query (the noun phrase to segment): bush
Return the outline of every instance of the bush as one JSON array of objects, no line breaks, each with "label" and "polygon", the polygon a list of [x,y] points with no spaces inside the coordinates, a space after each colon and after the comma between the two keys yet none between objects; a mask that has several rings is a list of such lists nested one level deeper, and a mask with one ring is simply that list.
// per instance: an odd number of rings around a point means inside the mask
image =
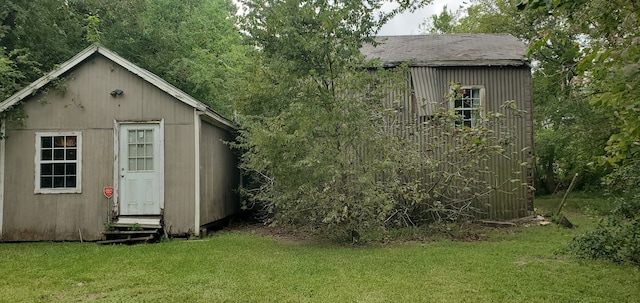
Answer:
[{"label": "bush", "polygon": [[617,196],[613,200],[613,207],[607,219],[603,220],[594,231],[575,237],[569,245],[569,250],[579,256],[585,258],[610,260],[619,263],[628,263],[640,266],[640,179],[640,161],[632,161],[620,167],[604,180],[609,188],[609,194]]},{"label": "bush", "polygon": [[[394,134],[391,125],[368,129],[373,122],[368,118],[362,129],[345,129],[334,135],[314,139],[297,136],[305,125],[302,121],[297,124],[293,135],[282,134],[279,122],[275,127],[271,120],[252,127],[254,132],[244,132],[240,140],[250,152],[243,154],[243,168],[253,174],[252,188],[245,188],[247,207],[258,211],[260,218],[273,225],[305,226],[317,231],[319,235],[341,241],[365,242],[379,240],[389,230],[421,226],[445,226],[466,222],[481,213],[480,207],[495,190],[491,185],[496,177],[487,167],[487,161],[493,157],[508,157],[514,134],[504,114],[490,113],[478,120],[478,127],[454,127],[460,116],[453,111],[442,109],[429,120],[413,125],[414,137],[425,136],[422,144],[415,138],[403,138]],[[325,125],[316,120],[305,133],[322,129],[326,132],[351,120],[343,116]],[[520,112],[510,103],[505,103],[505,110],[516,116]],[[365,110],[370,112],[372,107],[349,108],[350,115]],[[384,121],[392,125],[397,113],[391,112]],[[296,114],[286,118],[286,122],[305,115]],[[368,131],[373,135],[361,136]]]},{"label": "bush", "polygon": [[628,263],[640,266],[640,221],[636,219],[634,220],[626,220],[618,218],[613,215],[602,221],[594,231],[575,237],[569,245],[569,250],[578,256],[584,258],[610,260],[617,263]]}]

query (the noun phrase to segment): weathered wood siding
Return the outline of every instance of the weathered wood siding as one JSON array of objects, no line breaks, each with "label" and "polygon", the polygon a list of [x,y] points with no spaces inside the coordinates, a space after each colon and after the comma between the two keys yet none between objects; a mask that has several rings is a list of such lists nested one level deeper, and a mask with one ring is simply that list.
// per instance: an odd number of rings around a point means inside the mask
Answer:
[{"label": "weathered wood siding", "polygon": [[[485,218],[507,219],[525,216],[529,210],[533,210],[533,192],[521,183],[533,184],[533,147],[532,88],[530,68],[526,66],[518,67],[410,67],[408,84],[413,92],[392,92],[387,100],[387,106],[394,106],[390,100],[401,100],[401,110],[398,115],[401,125],[398,129],[399,135],[423,142],[430,140],[429,136],[415,136],[412,130],[420,116],[429,115],[439,108],[449,108],[449,99],[444,96],[449,93],[451,81],[466,86],[481,86],[485,88],[485,97],[482,110],[486,112],[499,112],[507,114],[507,123],[514,128],[517,135],[513,147],[505,153],[510,157],[494,157],[487,162],[495,177],[488,177],[497,188],[486,205],[477,205],[484,213]],[[524,117],[515,117],[500,106],[506,101],[515,101],[519,109],[524,110]],[[516,178],[521,182],[507,182]],[[423,100],[425,106],[420,106]]]},{"label": "weathered wood siding", "polygon": [[203,120],[201,130],[200,141],[200,198],[200,222],[203,226],[239,212],[240,208],[238,195],[239,179],[238,158],[224,141],[230,142],[234,140],[232,134],[208,123]]},{"label": "weathered wood siding", "polygon": [[[79,229],[85,240],[98,240],[111,205],[102,194],[102,188],[114,183],[114,148],[113,135],[114,121],[140,121],[164,119],[165,131],[165,220],[172,233],[183,233],[193,229],[194,219],[195,145],[193,108],[179,101],[123,68],[100,55],[96,55],[77,67],[59,83],[67,88],[61,92],[50,86],[49,90],[24,100],[24,110],[28,116],[25,125],[7,125],[3,241],[52,240],[79,240]],[[82,135],[82,194],[34,194],[34,181],[35,133],[44,131],[80,131]],[[114,98],[109,93],[117,88],[123,90],[124,94]]]}]

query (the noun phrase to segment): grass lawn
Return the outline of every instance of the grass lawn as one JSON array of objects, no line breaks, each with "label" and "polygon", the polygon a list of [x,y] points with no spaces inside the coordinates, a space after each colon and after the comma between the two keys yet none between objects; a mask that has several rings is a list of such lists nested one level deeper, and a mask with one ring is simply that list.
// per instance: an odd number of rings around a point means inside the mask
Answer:
[{"label": "grass lawn", "polygon": [[[399,243],[384,247],[357,248],[278,241],[273,238],[256,236],[248,232],[222,232],[212,237],[195,241],[177,241],[131,246],[101,246],[90,243],[0,243],[0,302],[74,302],[91,301],[114,302],[640,302],[640,269],[605,262],[580,260],[557,253],[575,234],[594,227],[595,218],[584,214],[583,201],[594,202],[584,197],[570,200],[567,206],[568,217],[579,227],[571,231],[554,225],[522,228],[513,233],[497,232],[483,242],[461,242],[443,241],[424,243]],[[553,209],[559,198],[543,198],[538,203],[540,210]]]}]

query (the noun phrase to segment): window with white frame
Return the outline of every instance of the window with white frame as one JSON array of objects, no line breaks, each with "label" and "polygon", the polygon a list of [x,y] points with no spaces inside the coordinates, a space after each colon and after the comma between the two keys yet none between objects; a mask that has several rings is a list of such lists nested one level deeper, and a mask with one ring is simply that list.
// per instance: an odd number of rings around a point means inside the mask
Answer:
[{"label": "window with white frame", "polygon": [[35,162],[36,166],[35,187],[35,193],[81,193],[81,132],[61,132],[59,133],[36,133],[36,153]]},{"label": "window with white frame", "polygon": [[478,119],[480,118],[484,99],[484,88],[475,86],[471,87],[462,87],[459,92],[452,105],[457,114],[462,118],[455,124],[460,125],[467,127],[476,127]]}]

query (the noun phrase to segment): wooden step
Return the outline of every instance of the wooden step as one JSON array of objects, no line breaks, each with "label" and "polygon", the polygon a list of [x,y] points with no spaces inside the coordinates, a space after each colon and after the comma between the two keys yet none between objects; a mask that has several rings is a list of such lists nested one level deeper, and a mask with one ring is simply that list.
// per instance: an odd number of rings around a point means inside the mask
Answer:
[{"label": "wooden step", "polygon": [[152,235],[144,237],[139,237],[131,238],[131,237],[120,239],[103,240],[95,242],[98,244],[107,244],[124,243],[128,243],[145,242],[154,239],[154,238],[155,237]]},{"label": "wooden step", "polygon": [[122,230],[106,231],[102,233],[105,235],[128,235],[145,234],[149,234],[149,235],[158,233],[158,229],[152,229],[148,230],[139,230],[135,231],[127,230]]},{"label": "wooden step", "polygon": [[124,229],[134,227],[134,226],[137,227],[144,229],[160,229],[162,225],[158,224],[141,224],[133,223],[135,224],[121,223],[112,223],[111,226],[115,228],[122,228]]},{"label": "wooden step", "polygon": [[110,222],[108,230],[103,232],[103,240],[95,243],[102,244],[112,244],[119,243],[130,244],[154,241],[160,239],[162,232],[162,221],[160,216],[122,216],[115,219],[111,224]]},{"label": "wooden step", "polygon": [[139,217],[134,216],[130,217],[120,217],[112,224],[125,224],[132,225],[137,224],[141,226],[145,225],[154,226],[159,226],[161,225],[161,221],[160,217]]}]

